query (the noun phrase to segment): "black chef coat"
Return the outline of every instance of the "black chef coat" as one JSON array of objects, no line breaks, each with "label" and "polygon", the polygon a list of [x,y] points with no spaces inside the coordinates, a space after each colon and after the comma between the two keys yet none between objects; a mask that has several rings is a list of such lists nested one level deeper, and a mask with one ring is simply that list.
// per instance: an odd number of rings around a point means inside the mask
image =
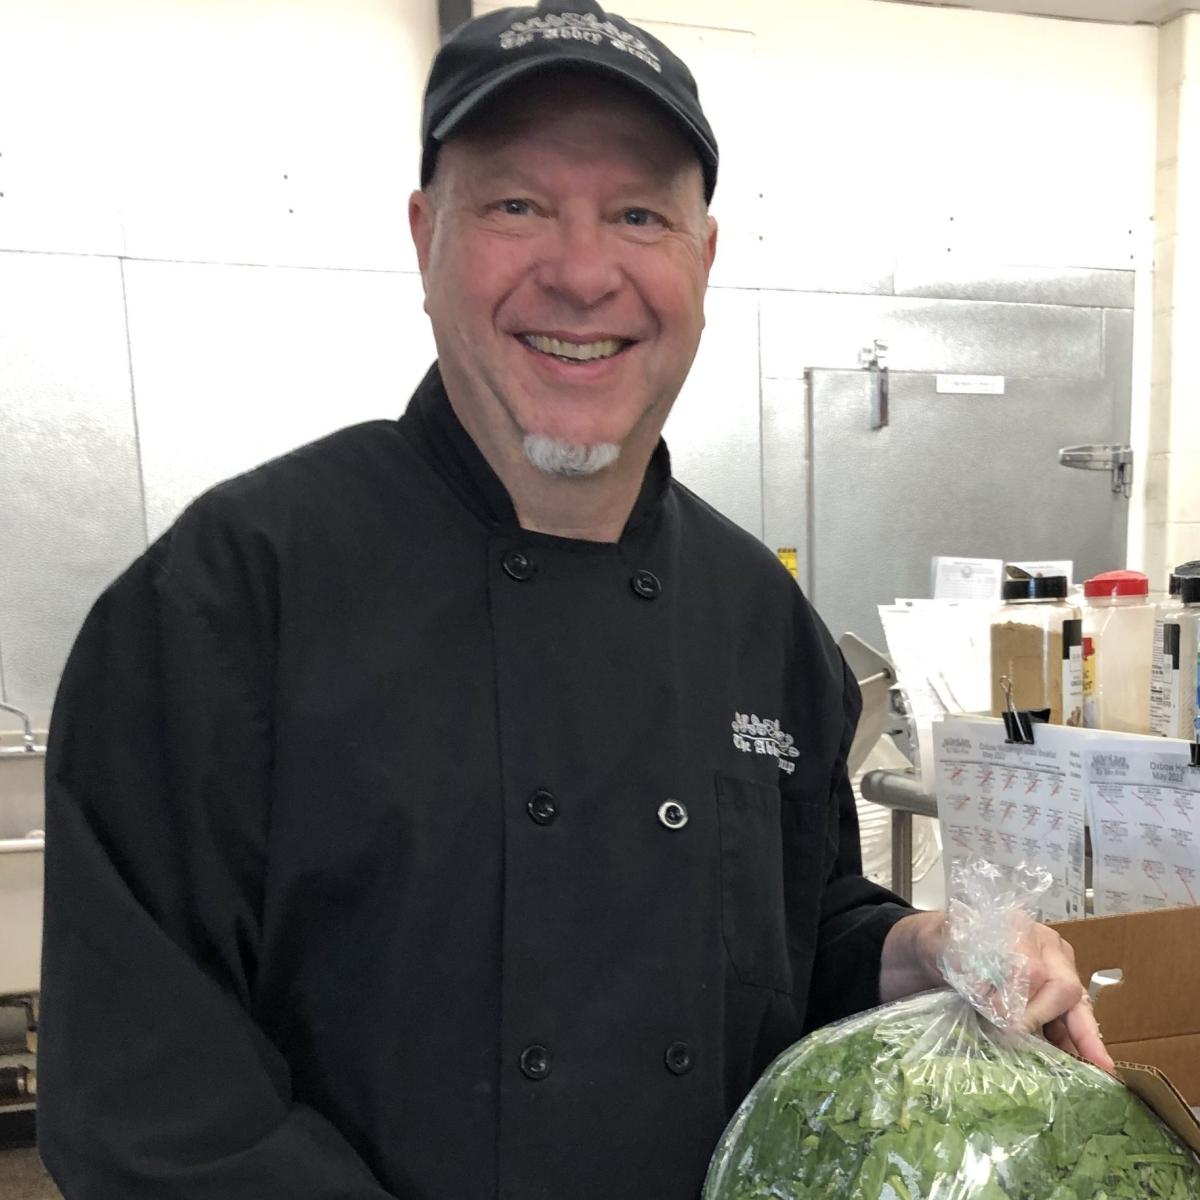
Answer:
[{"label": "black chef coat", "polygon": [[70,1200],[534,1200],[694,1200],[723,1126],[762,1068],[809,1026],[877,1003],[881,942],[906,909],[863,879],[845,759],[861,702],[830,635],[771,553],[672,479],[660,444],[619,544],[581,542],[521,530],[506,492],[453,415],[435,367],[401,419],[351,427],[208,492],[97,601],[73,650],[56,703],[47,773],[47,879],[39,1104],[43,1156]]}]

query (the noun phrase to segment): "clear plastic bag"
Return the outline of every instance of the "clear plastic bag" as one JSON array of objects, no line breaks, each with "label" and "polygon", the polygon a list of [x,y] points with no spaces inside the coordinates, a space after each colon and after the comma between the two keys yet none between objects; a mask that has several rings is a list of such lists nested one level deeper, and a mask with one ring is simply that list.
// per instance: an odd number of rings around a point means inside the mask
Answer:
[{"label": "clear plastic bag", "polygon": [[975,863],[955,883],[943,970],[956,989],[923,993],[819,1029],[781,1054],[758,1081],[730,1122],[710,1164],[702,1200],[1192,1200],[1200,1195],[1200,1161],[1119,1081],[1022,1030],[1029,978],[1016,946],[1042,881],[1028,874],[1013,880],[987,864]]}]

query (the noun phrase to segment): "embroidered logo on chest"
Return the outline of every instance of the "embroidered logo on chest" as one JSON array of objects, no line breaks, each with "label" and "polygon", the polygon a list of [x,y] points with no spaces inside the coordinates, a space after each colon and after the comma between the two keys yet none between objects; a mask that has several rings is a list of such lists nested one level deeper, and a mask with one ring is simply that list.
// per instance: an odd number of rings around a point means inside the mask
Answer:
[{"label": "embroidered logo on chest", "polygon": [[795,772],[795,759],[799,757],[799,751],[791,735],[783,731],[778,720],[771,718],[759,718],[756,714],[735,713],[731,724],[734,747],[742,752],[776,757],[780,771],[790,774]]}]

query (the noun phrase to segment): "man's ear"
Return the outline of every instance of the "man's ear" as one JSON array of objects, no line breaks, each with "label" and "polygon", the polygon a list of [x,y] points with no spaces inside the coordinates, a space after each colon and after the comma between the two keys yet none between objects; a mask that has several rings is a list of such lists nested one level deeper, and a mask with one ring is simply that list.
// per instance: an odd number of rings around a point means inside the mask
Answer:
[{"label": "man's ear", "polygon": [[419,268],[424,279],[427,269],[434,229],[434,209],[432,199],[426,191],[416,190],[410,196],[408,210],[410,230],[417,256]]},{"label": "man's ear", "polygon": [[706,217],[707,223],[707,232],[705,252],[705,261],[706,273],[711,271],[715,258],[718,239],[718,225],[715,218],[710,215]]}]

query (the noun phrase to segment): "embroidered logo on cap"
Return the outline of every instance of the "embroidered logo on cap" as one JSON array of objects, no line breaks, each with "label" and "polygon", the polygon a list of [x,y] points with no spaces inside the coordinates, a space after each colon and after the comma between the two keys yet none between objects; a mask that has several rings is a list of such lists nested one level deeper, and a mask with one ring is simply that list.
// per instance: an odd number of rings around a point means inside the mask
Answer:
[{"label": "embroidered logo on cap", "polygon": [[736,748],[746,753],[770,755],[777,758],[779,769],[788,775],[795,772],[794,760],[800,756],[792,736],[783,731],[778,720],[771,718],[760,718],[754,714],[735,713],[731,725],[733,733],[733,743]]},{"label": "embroidered logo on cap", "polygon": [[538,39],[546,41],[583,41],[593,45],[600,45],[607,39],[611,46],[638,59],[661,74],[662,68],[660,60],[643,39],[608,20],[602,20],[592,13],[565,13],[540,15],[516,22],[500,34],[499,42],[501,49],[508,50],[522,47]]}]

